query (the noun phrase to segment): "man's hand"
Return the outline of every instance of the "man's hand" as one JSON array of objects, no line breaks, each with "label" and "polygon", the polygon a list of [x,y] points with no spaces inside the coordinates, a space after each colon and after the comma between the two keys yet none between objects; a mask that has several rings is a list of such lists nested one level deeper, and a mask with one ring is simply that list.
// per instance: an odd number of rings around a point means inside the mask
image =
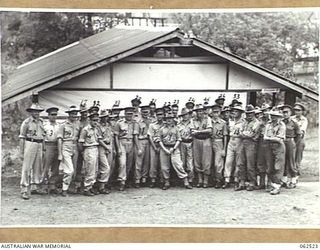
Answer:
[{"label": "man's hand", "polygon": [[137,153],[139,156],[142,155],[142,150],[140,149],[139,148]]},{"label": "man's hand", "polygon": [[223,159],[226,155],[225,151],[223,149],[221,152],[221,157],[223,157]]},{"label": "man's hand", "polygon": [[118,156],[119,158],[122,153],[122,151],[119,147],[118,152]]},{"label": "man's hand", "polygon": [[62,161],[62,154],[59,154],[58,156],[58,160],[61,161]]},{"label": "man's hand", "polygon": [[173,153],[175,149],[174,148],[170,148],[169,152],[170,152],[171,155]]}]

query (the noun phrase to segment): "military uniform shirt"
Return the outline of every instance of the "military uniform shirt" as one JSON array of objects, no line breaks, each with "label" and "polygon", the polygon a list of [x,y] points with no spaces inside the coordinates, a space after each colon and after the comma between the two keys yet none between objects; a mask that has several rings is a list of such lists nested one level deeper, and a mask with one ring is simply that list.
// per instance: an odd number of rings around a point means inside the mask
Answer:
[{"label": "military uniform shirt", "polygon": [[260,133],[259,129],[260,125],[260,122],[256,119],[255,118],[250,121],[246,120],[245,120],[243,124],[242,132],[241,132],[243,136],[249,137],[255,141],[259,138]]},{"label": "military uniform shirt", "polygon": [[68,120],[62,124],[61,125],[58,130],[57,138],[59,139],[60,138],[64,141],[77,141],[79,136],[80,130],[79,123],[75,122],[72,122]]},{"label": "military uniform shirt", "polygon": [[192,120],[191,119],[187,121],[186,122],[182,121],[179,123],[177,127],[180,133],[182,141],[183,140],[189,140],[193,139],[191,133],[194,128],[194,125]]},{"label": "military uniform shirt", "polygon": [[102,141],[107,144],[111,144],[113,139],[114,133],[112,126],[110,124],[106,123],[107,124],[100,124],[98,128],[99,128]]},{"label": "military uniform shirt", "polygon": [[243,127],[243,123],[245,122],[243,118],[240,118],[238,121],[232,120],[229,121],[229,136],[232,137],[240,137],[240,135],[242,131]]},{"label": "military uniform shirt", "polygon": [[199,131],[205,130],[210,128],[211,130],[212,128],[212,122],[210,117],[205,117],[201,120],[196,118],[194,119],[193,120],[194,126],[196,130],[201,130]]},{"label": "military uniform shirt", "polygon": [[277,137],[283,139],[285,139],[286,129],[286,127],[284,123],[280,121],[280,122],[274,125],[271,121],[267,123],[265,131],[265,136],[268,137]]},{"label": "military uniform shirt", "polygon": [[159,133],[162,126],[164,126],[161,122],[161,124],[157,122],[155,123],[150,124],[149,128],[147,133],[154,142],[159,142],[160,140],[160,135]]},{"label": "military uniform shirt", "polygon": [[299,127],[300,127],[300,131],[305,134],[306,132],[307,127],[308,125],[308,121],[306,117],[304,116],[300,116],[302,117],[298,118],[294,115],[293,117],[292,115],[292,120],[298,123]]},{"label": "military uniform shirt", "polygon": [[83,146],[98,146],[99,144],[99,139],[102,139],[102,137],[99,131],[98,127],[92,127],[90,123],[89,125],[85,126],[80,133],[79,142],[83,143]]},{"label": "military uniform shirt", "polygon": [[228,135],[228,131],[227,124],[223,119],[219,118],[216,120],[212,119],[212,128],[213,126],[212,133],[212,138],[215,139],[223,139],[223,137]]},{"label": "military uniform shirt", "polygon": [[133,139],[133,137],[134,123],[136,122],[132,121],[120,120],[116,123],[115,127],[114,134],[118,136],[120,140],[121,139]]},{"label": "military uniform shirt", "polygon": [[59,128],[59,124],[57,123],[51,124],[53,123],[48,122],[44,124],[44,129],[46,134],[45,137],[45,141],[48,142],[55,142],[57,141],[57,137]]},{"label": "military uniform shirt", "polygon": [[262,138],[263,138],[263,137],[265,133],[266,125],[269,121],[269,119],[265,119],[263,116],[262,119],[258,122],[260,122],[260,127],[259,129],[260,133],[259,137]]},{"label": "military uniform shirt", "polygon": [[160,141],[166,146],[173,146],[175,145],[177,141],[181,141],[181,137],[179,131],[177,127],[173,125],[166,125],[161,128],[159,133],[160,135]]},{"label": "military uniform shirt", "polygon": [[20,129],[20,133],[19,138],[26,138],[33,139],[37,139],[39,140],[44,139],[45,133],[43,122],[43,120],[42,119],[36,120],[31,117],[30,117],[26,119],[25,119],[22,124]]},{"label": "military uniform shirt", "polygon": [[301,134],[300,128],[298,123],[291,118],[287,118],[289,119],[283,119],[283,121],[286,126],[286,138],[293,138],[297,137],[297,135]]},{"label": "military uniform shirt", "polygon": [[148,119],[141,119],[136,123],[135,124],[133,134],[136,135],[138,135],[138,139],[147,139],[148,137],[148,131],[150,123],[150,120]]}]

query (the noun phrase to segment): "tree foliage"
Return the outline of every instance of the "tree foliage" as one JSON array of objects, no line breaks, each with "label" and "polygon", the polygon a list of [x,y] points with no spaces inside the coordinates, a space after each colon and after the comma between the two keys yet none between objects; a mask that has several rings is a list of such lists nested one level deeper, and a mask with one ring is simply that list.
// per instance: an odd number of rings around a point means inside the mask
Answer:
[{"label": "tree foliage", "polygon": [[2,38],[1,42],[2,50],[2,83],[6,82],[8,76],[13,70],[17,66],[31,60],[39,57],[55,50],[93,34],[92,27],[85,26],[78,17],[78,13],[56,13],[52,12],[46,13],[45,12],[39,13],[11,12],[2,12],[1,17],[1,22]]},{"label": "tree foliage", "polygon": [[185,31],[191,30],[198,37],[210,43],[266,68],[279,73],[287,77],[292,77],[293,62],[299,58],[310,53],[310,49],[318,51],[319,45],[319,28],[317,22],[317,18],[315,12],[301,12],[297,13],[293,12],[265,13],[256,12],[254,13],[191,13],[173,14],[172,19],[177,23],[181,24],[181,29]]}]

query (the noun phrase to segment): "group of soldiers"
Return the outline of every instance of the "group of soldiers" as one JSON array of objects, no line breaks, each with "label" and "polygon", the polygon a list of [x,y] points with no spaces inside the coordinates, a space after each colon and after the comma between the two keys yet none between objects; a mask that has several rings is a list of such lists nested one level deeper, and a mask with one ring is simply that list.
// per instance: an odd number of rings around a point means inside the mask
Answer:
[{"label": "group of soldiers", "polygon": [[[68,115],[65,122],[57,123],[58,107],[47,108],[48,119],[45,123],[39,114],[44,110],[38,103],[34,103],[27,110],[31,115],[21,124],[20,137],[20,148],[23,159],[21,182],[21,195],[23,199],[29,199],[31,194],[60,194],[65,197],[70,193],[80,193],[87,196],[99,194],[108,194],[113,186],[117,184],[119,192],[130,186],[137,188],[144,186],[155,187],[159,185],[163,190],[169,189],[175,178],[180,179],[186,189],[215,187],[226,189],[233,185],[235,191],[245,190],[249,191],[265,189],[272,195],[279,194],[282,186],[291,189],[296,187],[305,144],[304,139],[308,121],[303,114],[305,107],[300,103],[295,103],[293,107],[285,104],[274,107],[264,103],[261,107],[255,107],[250,104],[244,108],[239,99],[234,99],[230,105],[224,106],[225,98],[219,95],[214,104],[209,104],[209,98],[205,98],[202,104],[195,104],[195,98],[190,98],[179,113],[179,101],[175,100],[172,104],[166,103],[161,107],[156,107],[156,100],[152,99],[148,105],[141,105],[141,98],[137,96],[131,101],[132,107],[120,108],[120,101],[116,102],[111,109],[101,109],[98,101],[88,108],[84,99],[79,108],[74,104],[65,111]],[[124,116],[119,115],[124,111]]]}]

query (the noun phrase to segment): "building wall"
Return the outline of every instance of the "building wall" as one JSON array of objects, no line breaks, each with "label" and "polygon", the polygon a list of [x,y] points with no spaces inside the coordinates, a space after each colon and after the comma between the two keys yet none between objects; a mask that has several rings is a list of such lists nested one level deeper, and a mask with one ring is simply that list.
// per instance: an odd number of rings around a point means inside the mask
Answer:
[{"label": "building wall", "polygon": [[280,86],[272,81],[247,69],[241,67],[237,65],[230,63],[229,74],[229,89],[232,90],[240,89],[251,90],[266,88],[279,88]]},{"label": "building wall", "polygon": [[227,63],[151,63],[141,62],[137,63],[129,62],[123,62],[100,68],[65,82],[53,88],[43,91],[39,93],[39,102],[46,107],[51,106],[56,106],[60,107],[62,111],[72,104],[79,105],[82,99],[87,99],[90,106],[94,100],[99,100],[104,108],[110,108],[116,100],[120,100],[122,107],[131,106],[130,100],[137,95],[142,96],[142,104],[148,104],[152,98],[158,99],[158,105],[162,106],[166,102],[172,102],[176,99],[180,99],[180,103],[184,104],[190,97],[194,97],[197,103],[203,103],[204,97],[210,97],[211,104],[221,94],[225,95],[227,106],[233,98],[239,98],[243,103],[247,103],[248,91],[265,88],[275,88],[278,86],[271,81],[250,71],[234,65],[230,64],[229,69]]}]

